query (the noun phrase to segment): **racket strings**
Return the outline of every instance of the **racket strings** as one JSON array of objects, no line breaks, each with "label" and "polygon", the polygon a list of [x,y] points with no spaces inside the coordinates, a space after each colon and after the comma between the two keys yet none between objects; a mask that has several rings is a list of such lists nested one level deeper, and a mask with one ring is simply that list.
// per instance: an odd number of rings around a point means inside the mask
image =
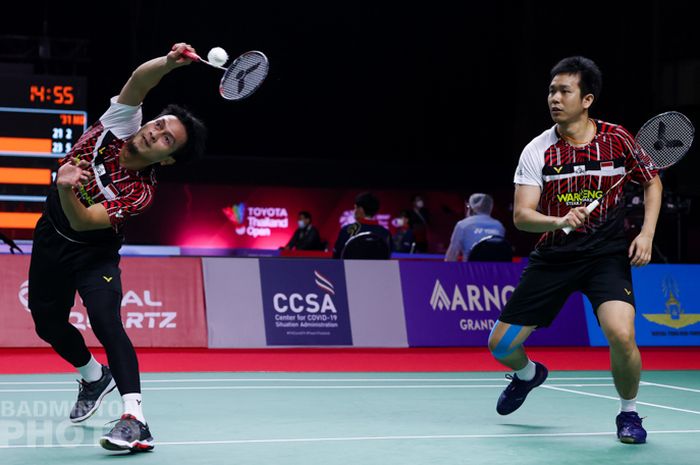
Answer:
[{"label": "racket strings", "polygon": [[694,128],[692,124],[684,115],[674,112],[670,112],[659,115],[646,123],[637,135],[636,140],[637,145],[635,155],[640,163],[650,168],[657,169],[662,169],[673,165],[682,159],[692,144],[694,137]]},{"label": "racket strings", "polygon": [[268,67],[267,61],[262,54],[254,53],[249,53],[241,56],[226,72],[221,82],[220,90],[222,95],[227,99],[236,100],[246,97],[254,92],[260,85],[267,75]]}]

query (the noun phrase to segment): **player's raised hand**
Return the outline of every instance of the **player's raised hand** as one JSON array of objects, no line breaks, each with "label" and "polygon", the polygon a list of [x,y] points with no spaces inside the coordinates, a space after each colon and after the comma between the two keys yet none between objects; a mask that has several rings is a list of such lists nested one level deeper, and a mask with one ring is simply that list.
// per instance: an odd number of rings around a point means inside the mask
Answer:
[{"label": "player's raised hand", "polygon": [[188,65],[194,60],[183,53],[186,51],[190,52],[196,54],[195,49],[190,45],[186,43],[177,43],[172,46],[171,51],[167,55],[167,60],[169,65],[173,67],[177,67],[181,66]]}]

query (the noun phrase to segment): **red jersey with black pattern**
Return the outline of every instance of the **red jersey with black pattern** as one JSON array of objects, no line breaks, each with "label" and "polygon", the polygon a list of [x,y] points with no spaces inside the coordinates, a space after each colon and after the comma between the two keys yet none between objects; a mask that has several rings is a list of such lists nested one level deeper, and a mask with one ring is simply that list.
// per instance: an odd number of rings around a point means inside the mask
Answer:
[{"label": "red jersey with black pattern", "polygon": [[108,111],[83,134],[66,157],[59,162],[59,167],[76,159],[84,160],[90,163],[89,169],[94,173],[94,178],[90,183],[75,190],[75,194],[86,208],[99,202],[104,206],[109,216],[112,227],[100,230],[79,232],[73,230],[61,207],[57,191],[54,184],[47,199],[47,209],[48,216],[57,231],[72,241],[84,243],[112,243],[121,242],[124,224],[128,218],[144,212],[153,202],[156,184],[155,171],[152,167],[139,171],[135,171],[123,168],[119,162],[119,155],[125,143],[141,126],[141,108],[120,104],[114,98]]},{"label": "red jersey with black pattern", "polygon": [[521,155],[514,179],[515,184],[539,186],[541,191],[539,208],[543,214],[562,217],[572,208],[587,205],[596,200],[602,201],[582,227],[567,236],[560,230],[547,232],[542,235],[536,247],[537,251],[543,255],[572,252],[608,253],[613,250],[626,248],[624,229],[623,182],[604,198],[603,194],[628,171],[632,170],[628,179],[637,183],[644,183],[654,178],[658,173],[639,165],[633,155],[634,137],[622,126],[600,121],[593,121],[596,126],[596,135],[587,145],[573,146],[559,135],[555,126],[547,130],[526,146]]}]

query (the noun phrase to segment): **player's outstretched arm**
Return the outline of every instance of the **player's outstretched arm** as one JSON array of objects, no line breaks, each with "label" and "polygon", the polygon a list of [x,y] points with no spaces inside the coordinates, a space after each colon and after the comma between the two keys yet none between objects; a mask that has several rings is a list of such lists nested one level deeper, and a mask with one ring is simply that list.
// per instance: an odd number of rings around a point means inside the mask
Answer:
[{"label": "player's outstretched arm", "polygon": [[185,43],[176,43],[166,56],[155,58],[144,63],[136,69],[122,89],[118,98],[118,103],[134,106],[138,105],[142,102],[149,91],[158,84],[162,77],[174,69],[189,64],[193,61],[182,53],[186,50],[196,53],[193,47]]}]

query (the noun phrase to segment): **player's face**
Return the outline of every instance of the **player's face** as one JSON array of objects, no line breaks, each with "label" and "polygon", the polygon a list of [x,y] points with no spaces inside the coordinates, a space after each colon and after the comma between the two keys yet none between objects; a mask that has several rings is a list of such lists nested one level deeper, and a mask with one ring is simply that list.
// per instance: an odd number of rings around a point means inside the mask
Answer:
[{"label": "player's face", "polygon": [[564,123],[577,120],[583,116],[592,103],[593,98],[590,94],[582,98],[579,83],[580,78],[579,74],[558,74],[552,80],[549,87],[548,104],[551,116],[554,122],[559,123]]},{"label": "player's face", "polygon": [[173,115],[166,115],[160,117],[145,124],[134,136],[131,140],[127,157],[147,165],[158,163],[165,165],[174,163],[174,159],[170,155],[184,145],[187,140],[187,133],[185,127],[178,118]]}]

